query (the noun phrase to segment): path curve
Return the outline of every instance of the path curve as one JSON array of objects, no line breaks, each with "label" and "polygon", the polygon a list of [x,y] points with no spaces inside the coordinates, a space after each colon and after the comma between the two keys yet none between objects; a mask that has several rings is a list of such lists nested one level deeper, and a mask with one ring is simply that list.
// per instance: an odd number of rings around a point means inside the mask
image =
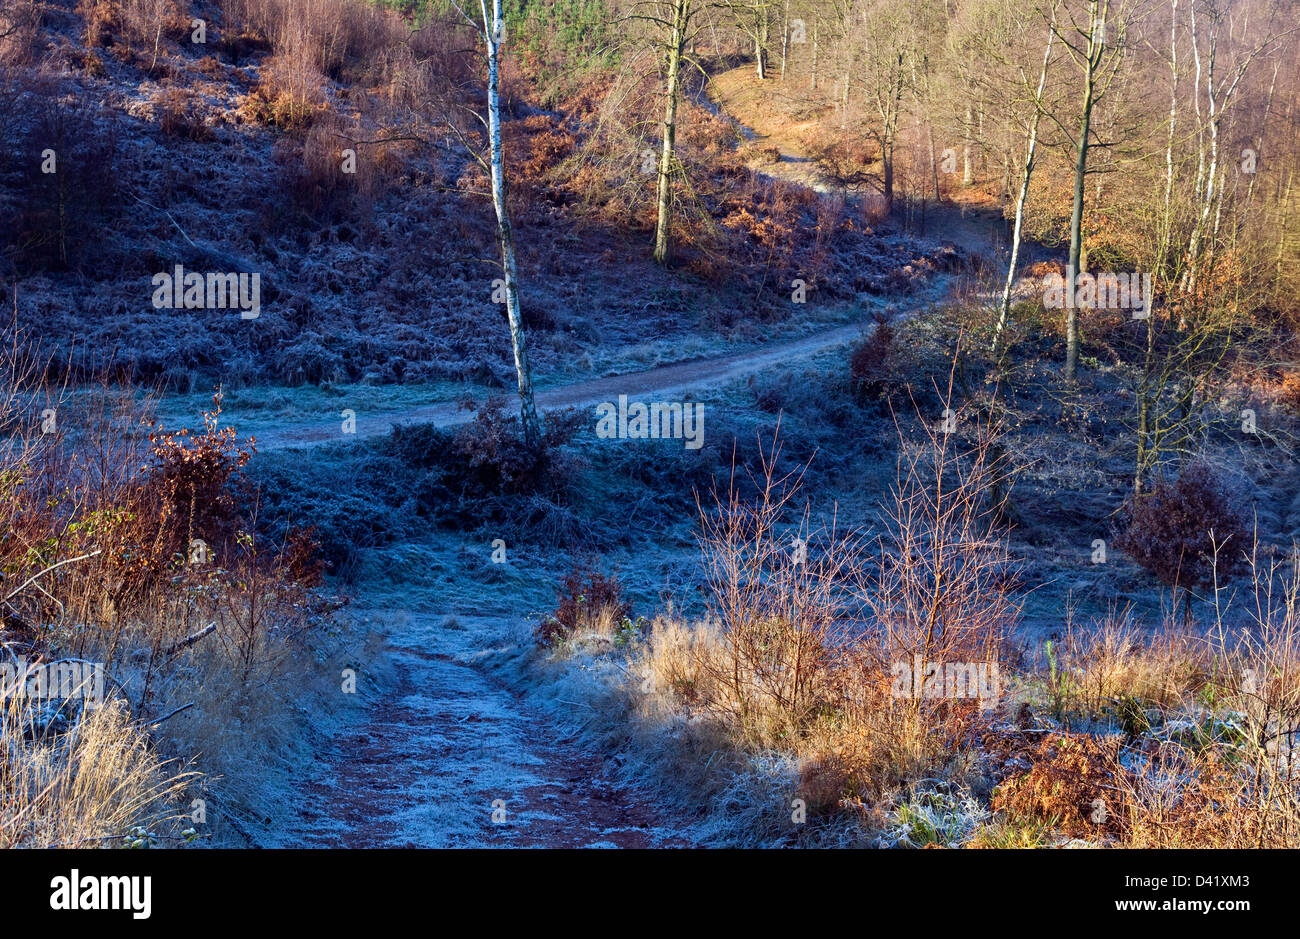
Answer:
[{"label": "path curve", "polygon": [[[452,630],[432,616],[413,614],[410,625],[389,639],[385,654],[396,676],[379,700],[361,700],[320,755],[321,768],[303,783],[297,816],[287,839],[301,846],[361,848],[487,846],[526,847],[668,847],[688,844],[664,810],[617,781],[617,765],[556,736],[556,724],[516,691],[504,685],[477,663],[500,640],[498,623],[480,622],[473,628]],[[728,355],[670,364],[638,372],[593,378],[536,392],[539,411],[592,406],[624,394],[633,399],[650,395],[683,396],[849,343],[871,328],[868,321],[835,327]],[[284,426],[257,435],[259,452],[346,442],[390,433],[395,426],[427,424],[443,427],[466,423],[472,415],[452,402],[357,416],[356,434],[343,435],[337,419]],[[900,316],[908,315],[933,303],[947,286],[943,275]]]},{"label": "path curve", "polygon": [[[780,342],[725,356],[679,362],[642,371],[588,379],[557,387],[537,389],[534,397],[541,412],[572,407],[592,407],[604,401],[615,401],[621,393],[633,400],[651,395],[682,395],[759,373],[763,370],[848,343],[870,331],[870,323],[838,326],[794,340]],[[341,421],[334,419],[285,425],[256,434],[258,453],[371,438],[391,433],[394,427],[421,424],[448,427],[470,422],[473,415],[453,402],[441,403],[357,416],[355,434],[341,434]],[[919,304],[900,315],[906,315],[926,306]]]}]

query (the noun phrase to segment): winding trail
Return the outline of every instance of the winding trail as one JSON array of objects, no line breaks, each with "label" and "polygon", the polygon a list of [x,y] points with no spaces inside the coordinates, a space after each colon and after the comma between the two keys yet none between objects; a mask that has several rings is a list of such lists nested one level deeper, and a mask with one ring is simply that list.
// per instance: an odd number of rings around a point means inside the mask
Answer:
[{"label": "winding trail", "polygon": [[[842,345],[863,334],[864,326],[846,325],[825,330],[802,338],[729,355],[670,364],[638,372],[589,379],[558,387],[537,389],[535,396],[540,411],[590,406],[627,394],[631,400],[648,395],[680,394],[733,381],[789,361]],[[440,403],[357,417],[356,434],[341,435],[339,420],[286,425],[256,434],[258,452],[344,442],[389,434],[395,426],[426,424],[445,427],[468,422],[473,415],[453,403]]]},{"label": "winding trail", "polygon": [[[450,630],[439,626],[439,617],[414,614],[381,652],[395,670],[395,681],[377,697],[356,699],[357,712],[343,715],[342,727],[318,756],[322,768],[292,800],[296,808],[285,846],[352,848],[448,847],[659,847],[690,846],[650,801],[616,782],[617,766],[560,738],[551,720],[476,664],[501,646],[500,626],[489,619],[471,621],[465,628]],[[591,405],[620,395],[683,394],[721,384],[846,343],[862,333],[861,326],[851,325],[733,355],[668,365],[636,373],[596,378],[536,393],[540,410]],[[318,446],[386,434],[396,425],[427,423],[450,427],[471,417],[453,404],[436,404],[359,419],[355,435],[340,435],[338,421],[307,423],[258,434],[258,452]],[[393,610],[361,610],[382,619]],[[362,581],[356,591],[364,598],[368,587]]]},{"label": "winding trail", "polygon": [[[295,820],[282,839],[285,846],[371,848],[394,847],[668,847],[689,845],[671,812],[618,782],[618,765],[563,738],[554,722],[481,664],[503,648],[500,621],[480,616],[452,629],[442,617],[410,612],[409,622],[391,633],[383,653],[394,674],[384,691],[354,697],[355,706],[336,716],[339,727],[318,756],[319,767],[293,798]],[[632,399],[652,395],[689,395],[846,344],[865,332],[866,323],[844,325],[726,355],[537,389],[539,410],[593,406],[625,394]],[[337,418],[281,426],[257,433],[258,452],[337,444],[389,434],[395,426],[427,423],[442,427],[466,423],[472,416],[456,404],[444,402],[358,416],[355,434],[342,435]],[[988,248],[979,226],[955,226],[952,239],[972,253]],[[943,293],[948,278],[941,276],[900,317],[932,304]],[[801,176],[810,170],[793,157],[781,164]],[[362,610],[380,619],[394,615],[394,608]],[[365,598],[368,585],[359,583],[357,593]]]}]

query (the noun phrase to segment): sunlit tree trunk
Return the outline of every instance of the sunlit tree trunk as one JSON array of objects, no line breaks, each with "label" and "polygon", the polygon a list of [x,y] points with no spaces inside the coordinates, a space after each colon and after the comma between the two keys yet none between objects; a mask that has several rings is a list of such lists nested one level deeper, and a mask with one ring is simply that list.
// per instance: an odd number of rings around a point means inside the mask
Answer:
[{"label": "sunlit tree trunk", "polygon": [[785,0],[783,9],[782,30],[781,59],[780,78],[783,83],[786,77],[789,37],[789,0]]},{"label": "sunlit tree trunk", "polygon": [[657,220],[654,259],[661,264],[667,263],[671,256],[672,180],[675,170],[675,133],[680,91],[680,72],[687,25],[688,0],[675,0],[673,8],[673,20],[668,47],[668,69],[663,127],[663,142],[657,181]]},{"label": "sunlit tree trunk", "polygon": [[540,424],[536,408],[524,326],[519,297],[515,244],[507,201],[507,187],[502,146],[499,87],[500,45],[504,37],[504,24],[501,0],[492,0],[491,13],[487,7],[488,0],[480,0],[483,22],[483,35],[488,63],[488,112],[487,119],[490,153],[489,159],[492,197],[496,217],[507,312],[521,408],[521,421],[526,444],[533,449],[541,446]]},{"label": "sunlit tree trunk", "polygon": [[973,181],[970,140],[972,120],[972,108],[967,104],[963,126],[964,133],[963,150],[963,167],[962,182],[963,186],[969,186]]},{"label": "sunlit tree trunk", "polygon": [[1017,197],[1008,269],[1000,303],[993,344],[993,356],[995,361],[999,360],[1002,349],[1002,337],[1007,322],[1022,236],[1024,212],[1028,197],[1032,173],[1035,166],[1039,126],[1043,111],[1043,96],[1050,63],[1053,41],[1055,37],[1055,9],[1054,11],[1034,102],[1034,113],[1029,130],[1021,185]]},{"label": "sunlit tree trunk", "polygon": [[[1097,97],[1097,80],[1102,61],[1105,44],[1106,14],[1109,8],[1109,0],[1103,6],[1100,0],[1090,0],[1086,49],[1081,66],[1085,75],[1075,161],[1068,261],[1068,269],[1076,278],[1081,272],[1082,236],[1082,221],[1085,183],[1090,145],[1092,113]],[[1064,374],[1067,381],[1073,381],[1077,373],[1079,334],[1076,307],[1072,297],[1066,307],[1066,360]],[[1069,283],[1066,290],[1073,290],[1073,284]]]},{"label": "sunlit tree trunk", "polygon": [[811,78],[810,85],[813,90],[818,89],[818,67],[819,45],[819,26],[820,18],[815,16],[813,24],[813,44],[811,62]]}]

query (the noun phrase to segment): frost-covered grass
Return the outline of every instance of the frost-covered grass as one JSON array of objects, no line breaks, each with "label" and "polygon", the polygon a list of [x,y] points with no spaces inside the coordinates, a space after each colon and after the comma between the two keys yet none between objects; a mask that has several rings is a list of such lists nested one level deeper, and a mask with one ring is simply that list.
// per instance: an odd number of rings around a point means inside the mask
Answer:
[{"label": "frost-covered grass", "polygon": [[919,792],[890,811],[886,829],[880,836],[879,844],[883,847],[925,848],[930,847],[961,847],[968,841],[989,814],[988,810],[971,796],[940,791]]}]

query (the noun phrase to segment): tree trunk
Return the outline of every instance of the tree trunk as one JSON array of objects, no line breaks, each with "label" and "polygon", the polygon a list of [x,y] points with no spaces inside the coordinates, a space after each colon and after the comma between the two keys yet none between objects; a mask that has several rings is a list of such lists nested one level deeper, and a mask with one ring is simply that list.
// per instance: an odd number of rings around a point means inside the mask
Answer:
[{"label": "tree trunk", "polygon": [[502,0],[494,0],[490,17],[487,8],[487,0],[481,0],[488,62],[488,119],[492,197],[496,215],[508,317],[521,409],[521,421],[526,445],[534,450],[541,446],[541,431],[535,402],[518,291],[516,258],[512,227],[509,215],[502,146],[499,89],[499,44],[503,29]]},{"label": "tree trunk", "polygon": [[893,146],[891,142],[882,147],[883,181],[884,198],[886,203],[886,212],[892,212],[894,201],[894,167]]},{"label": "tree trunk", "polygon": [[[1101,58],[1104,40],[1098,31],[1103,22],[1099,16],[1099,0],[1089,0],[1089,35],[1085,68],[1084,90],[1075,168],[1066,290],[1074,293],[1074,278],[1083,272],[1080,266],[1082,239],[1081,235],[1084,193],[1092,111],[1095,100],[1096,74]],[[1073,296],[1068,296],[1066,311],[1066,361],[1064,374],[1067,381],[1074,381],[1077,374],[1079,336],[1077,314]]]},{"label": "tree trunk", "polygon": [[811,88],[815,91],[818,87],[818,64],[819,42],[819,18],[814,16],[813,43],[811,66]]},{"label": "tree trunk", "polygon": [[665,111],[662,149],[658,172],[657,209],[657,220],[654,259],[661,264],[666,264],[671,258],[670,234],[672,210],[672,196],[671,183],[674,172],[675,152],[675,130],[679,93],[680,68],[686,28],[687,0],[676,0],[674,7],[674,19],[668,54],[668,72],[665,96]]},{"label": "tree trunk", "polygon": [[973,180],[970,145],[970,136],[972,120],[972,109],[968,104],[965,111],[964,128],[963,157],[963,171],[962,182],[963,186],[970,186]]},{"label": "tree trunk", "polygon": [[[1201,196],[1200,186],[1203,178],[1204,188],[1201,210],[1191,232],[1188,251],[1188,269],[1184,283],[1184,290],[1189,292],[1195,288],[1199,268],[1200,244],[1211,209],[1216,197],[1215,181],[1218,170],[1218,153],[1219,123],[1215,95],[1215,71],[1217,51],[1217,24],[1212,19],[1209,37],[1209,52],[1206,85],[1208,112],[1207,126],[1210,132],[1210,153],[1208,171],[1198,175],[1198,196]],[[1195,26],[1195,4],[1191,6],[1192,16],[1192,39],[1195,52],[1198,41]],[[1197,75],[1201,74],[1197,55]],[[1198,87],[1196,93],[1198,102],[1200,92]]]},{"label": "tree trunk", "polygon": [[1042,114],[1042,99],[1049,67],[1053,41],[1055,34],[1055,10],[1052,23],[1049,27],[1048,39],[1034,103],[1035,111],[1030,127],[1022,181],[1017,199],[1008,270],[1001,299],[993,344],[993,356],[995,363],[1000,360],[1002,335],[1007,321],[1022,235],[1024,211],[1029,191],[1031,176],[1035,165],[1038,131]]},{"label": "tree trunk", "polygon": [[940,191],[938,165],[935,150],[933,131],[933,125],[927,121],[926,125],[927,139],[927,144],[929,152],[929,161],[933,187],[933,197],[936,204],[940,201]]},{"label": "tree trunk", "polygon": [[780,78],[783,83],[786,77],[789,34],[789,0],[785,0],[783,11],[782,28],[781,59]]},{"label": "tree trunk", "polygon": [[1173,149],[1177,117],[1177,90],[1178,86],[1177,55],[1177,9],[1179,0],[1171,0],[1170,27],[1170,53],[1171,89],[1167,139],[1165,155],[1166,173],[1163,208],[1157,256],[1157,273],[1162,283],[1168,280],[1169,249],[1172,239],[1172,196],[1174,177]]},{"label": "tree trunk", "polygon": [[844,77],[844,81],[840,104],[841,110],[841,116],[840,129],[847,129],[847,123],[851,78],[852,72],[846,68]]}]

